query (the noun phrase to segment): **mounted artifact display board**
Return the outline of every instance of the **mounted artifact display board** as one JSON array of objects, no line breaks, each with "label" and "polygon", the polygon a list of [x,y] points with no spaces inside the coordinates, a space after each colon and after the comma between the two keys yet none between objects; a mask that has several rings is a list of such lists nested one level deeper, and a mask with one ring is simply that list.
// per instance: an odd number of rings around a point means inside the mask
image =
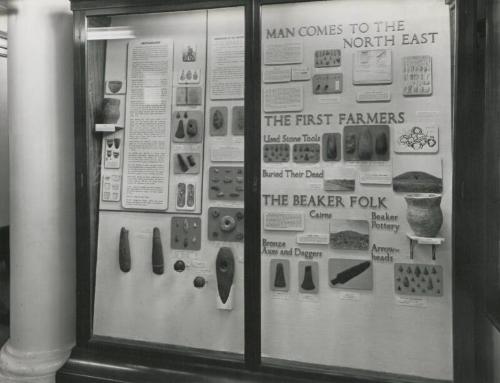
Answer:
[{"label": "mounted artifact display board", "polygon": [[[354,0],[267,5],[262,5],[262,73],[273,71],[275,81],[263,79],[261,128],[262,146],[262,250],[262,353],[264,357],[315,364],[410,375],[441,380],[452,380],[452,273],[451,232],[452,162],[450,29],[449,7],[442,1],[428,0],[416,2]],[[287,73],[310,67],[310,77],[296,81]]]},{"label": "mounted artifact display board", "polygon": [[439,0],[262,1],[224,0],[201,2],[126,0],[121,6],[112,0],[103,0],[101,5],[72,0],[80,5],[76,20],[80,28],[88,28],[78,53],[84,71],[78,75],[79,104],[86,116],[78,121],[78,145],[79,208],[79,268],[86,277],[79,300],[86,299],[85,321],[80,321],[79,343],[92,352],[108,352],[139,367],[165,360],[181,369],[190,369],[192,363],[288,378],[319,376],[359,381],[444,382],[457,381],[456,337],[469,335],[457,329],[453,274],[457,240],[464,232],[453,232],[460,209],[454,184],[462,168],[454,167],[453,146],[464,131],[452,131],[452,103],[454,6]]},{"label": "mounted artifact display board", "polygon": [[[233,76],[220,77],[224,54],[230,52],[234,57],[233,67],[241,69],[243,53],[243,8],[112,17],[110,26],[124,26],[134,31],[135,39],[106,41],[104,92],[114,94],[104,97],[103,114],[109,115],[105,123],[114,125],[114,133],[103,133],[102,156],[103,160],[95,289],[94,334],[103,336],[239,353],[243,353],[243,236],[243,160],[229,156],[214,164],[210,155],[217,146],[220,158],[232,146],[243,152],[243,94],[234,90],[229,93],[222,81],[230,82],[234,88],[243,88],[242,71],[235,71]],[[240,21],[230,25],[223,21],[228,18]]]}]

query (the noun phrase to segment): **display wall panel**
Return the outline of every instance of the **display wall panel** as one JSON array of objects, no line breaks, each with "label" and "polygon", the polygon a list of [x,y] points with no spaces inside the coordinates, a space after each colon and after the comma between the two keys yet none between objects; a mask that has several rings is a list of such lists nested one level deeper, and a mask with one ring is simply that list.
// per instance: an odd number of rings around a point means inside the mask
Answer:
[{"label": "display wall panel", "polygon": [[[234,8],[111,17],[111,27],[125,28],[132,38],[107,40],[103,98],[120,100],[120,113],[106,113],[116,102],[104,101],[96,130],[112,128],[114,132],[103,132],[101,164],[100,204],[93,335],[243,354],[244,273],[243,256],[244,231],[243,180],[243,126],[239,117],[244,104],[242,92],[215,96],[207,91],[218,85],[217,71],[222,63],[213,57],[225,50],[236,58],[231,67],[233,89],[243,88],[243,65],[244,49],[244,13],[241,7]],[[212,47],[215,36],[230,43]],[[223,22],[228,16],[236,22],[231,24]],[[214,116],[215,109],[225,113]]]},{"label": "display wall panel", "polygon": [[[264,357],[336,367],[343,367],[446,380],[452,379],[452,162],[450,9],[443,1],[326,1],[262,6],[262,114],[261,118],[262,148],[262,353]],[[408,223],[422,207],[426,205],[424,230]],[[442,197],[422,198],[422,193],[436,194]],[[404,198],[417,193],[419,198]]]}]

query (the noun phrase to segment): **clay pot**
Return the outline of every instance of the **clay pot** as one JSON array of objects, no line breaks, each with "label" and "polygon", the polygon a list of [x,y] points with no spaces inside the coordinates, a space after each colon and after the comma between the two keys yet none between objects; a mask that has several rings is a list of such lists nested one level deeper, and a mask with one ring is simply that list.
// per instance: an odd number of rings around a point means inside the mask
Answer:
[{"label": "clay pot", "polygon": [[440,206],[442,194],[422,193],[420,194],[411,194],[404,196],[408,206],[407,216],[407,220],[415,235],[422,237],[435,237],[438,233],[441,227],[443,220],[443,215]]},{"label": "clay pot", "polygon": [[110,91],[114,94],[120,91],[122,87],[122,81],[108,81],[108,87]]},{"label": "clay pot", "polygon": [[116,98],[104,98],[102,105],[102,119],[104,124],[115,124],[118,122],[120,115],[120,100]]}]

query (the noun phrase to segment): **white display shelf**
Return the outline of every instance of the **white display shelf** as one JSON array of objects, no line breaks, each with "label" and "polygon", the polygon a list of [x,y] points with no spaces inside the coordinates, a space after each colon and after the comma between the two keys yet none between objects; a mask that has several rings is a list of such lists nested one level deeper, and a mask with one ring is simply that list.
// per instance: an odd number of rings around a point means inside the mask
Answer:
[{"label": "white display shelf", "polygon": [[441,237],[423,237],[417,236],[411,233],[406,234],[410,241],[410,259],[414,259],[414,248],[416,244],[423,245],[430,245],[432,248],[432,260],[436,260],[436,247],[444,243],[445,239]]}]

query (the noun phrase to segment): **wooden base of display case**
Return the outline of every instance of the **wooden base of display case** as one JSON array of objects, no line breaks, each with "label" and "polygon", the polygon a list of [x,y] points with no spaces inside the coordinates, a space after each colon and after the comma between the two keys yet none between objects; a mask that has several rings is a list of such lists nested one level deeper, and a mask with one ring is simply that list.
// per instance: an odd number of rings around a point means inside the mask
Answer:
[{"label": "wooden base of display case", "polygon": [[311,381],[337,383],[450,383],[451,381],[428,379],[418,377],[342,368],[331,368],[310,364],[300,363],[268,358],[263,359],[261,367],[253,372],[244,368],[243,356],[226,353],[215,353],[216,359],[210,359],[211,354],[194,349],[172,348],[166,356],[165,350],[155,350],[151,348],[140,350],[135,341],[126,346],[100,337],[98,341],[91,342],[88,347],[76,347],[68,361],[56,375],[56,383],[97,383],[102,382],[141,383],[145,382],[156,383],[170,382],[223,383],[235,382],[248,383],[274,383],[278,382],[297,383],[307,383]]},{"label": "wooden base of display case", "polygon": [[[186,382],[209,383],[231,382],[235,381],[247,383],[268,382],[276,382],[277,376],[272,374],[247,372],[243,369],[222,367],[212,365],[208,362],[191,363],[187,364],[181,360],[173,362],[168,358],[156,358],[144,353],[136,353],[133,357],[134,350],[127,352],[113,350],[113,346],[100,348],[99,351],[82,348],[76,348],[68,362],[58,373],[56,379],[56,383],[91,383],[108,382],[112,381],[132,383],[147,382]],[[295,378],[286,378],[286,382],[297,383],[304,383],[310,380]],[[141,364],[147,362],[147,366]]]}]

